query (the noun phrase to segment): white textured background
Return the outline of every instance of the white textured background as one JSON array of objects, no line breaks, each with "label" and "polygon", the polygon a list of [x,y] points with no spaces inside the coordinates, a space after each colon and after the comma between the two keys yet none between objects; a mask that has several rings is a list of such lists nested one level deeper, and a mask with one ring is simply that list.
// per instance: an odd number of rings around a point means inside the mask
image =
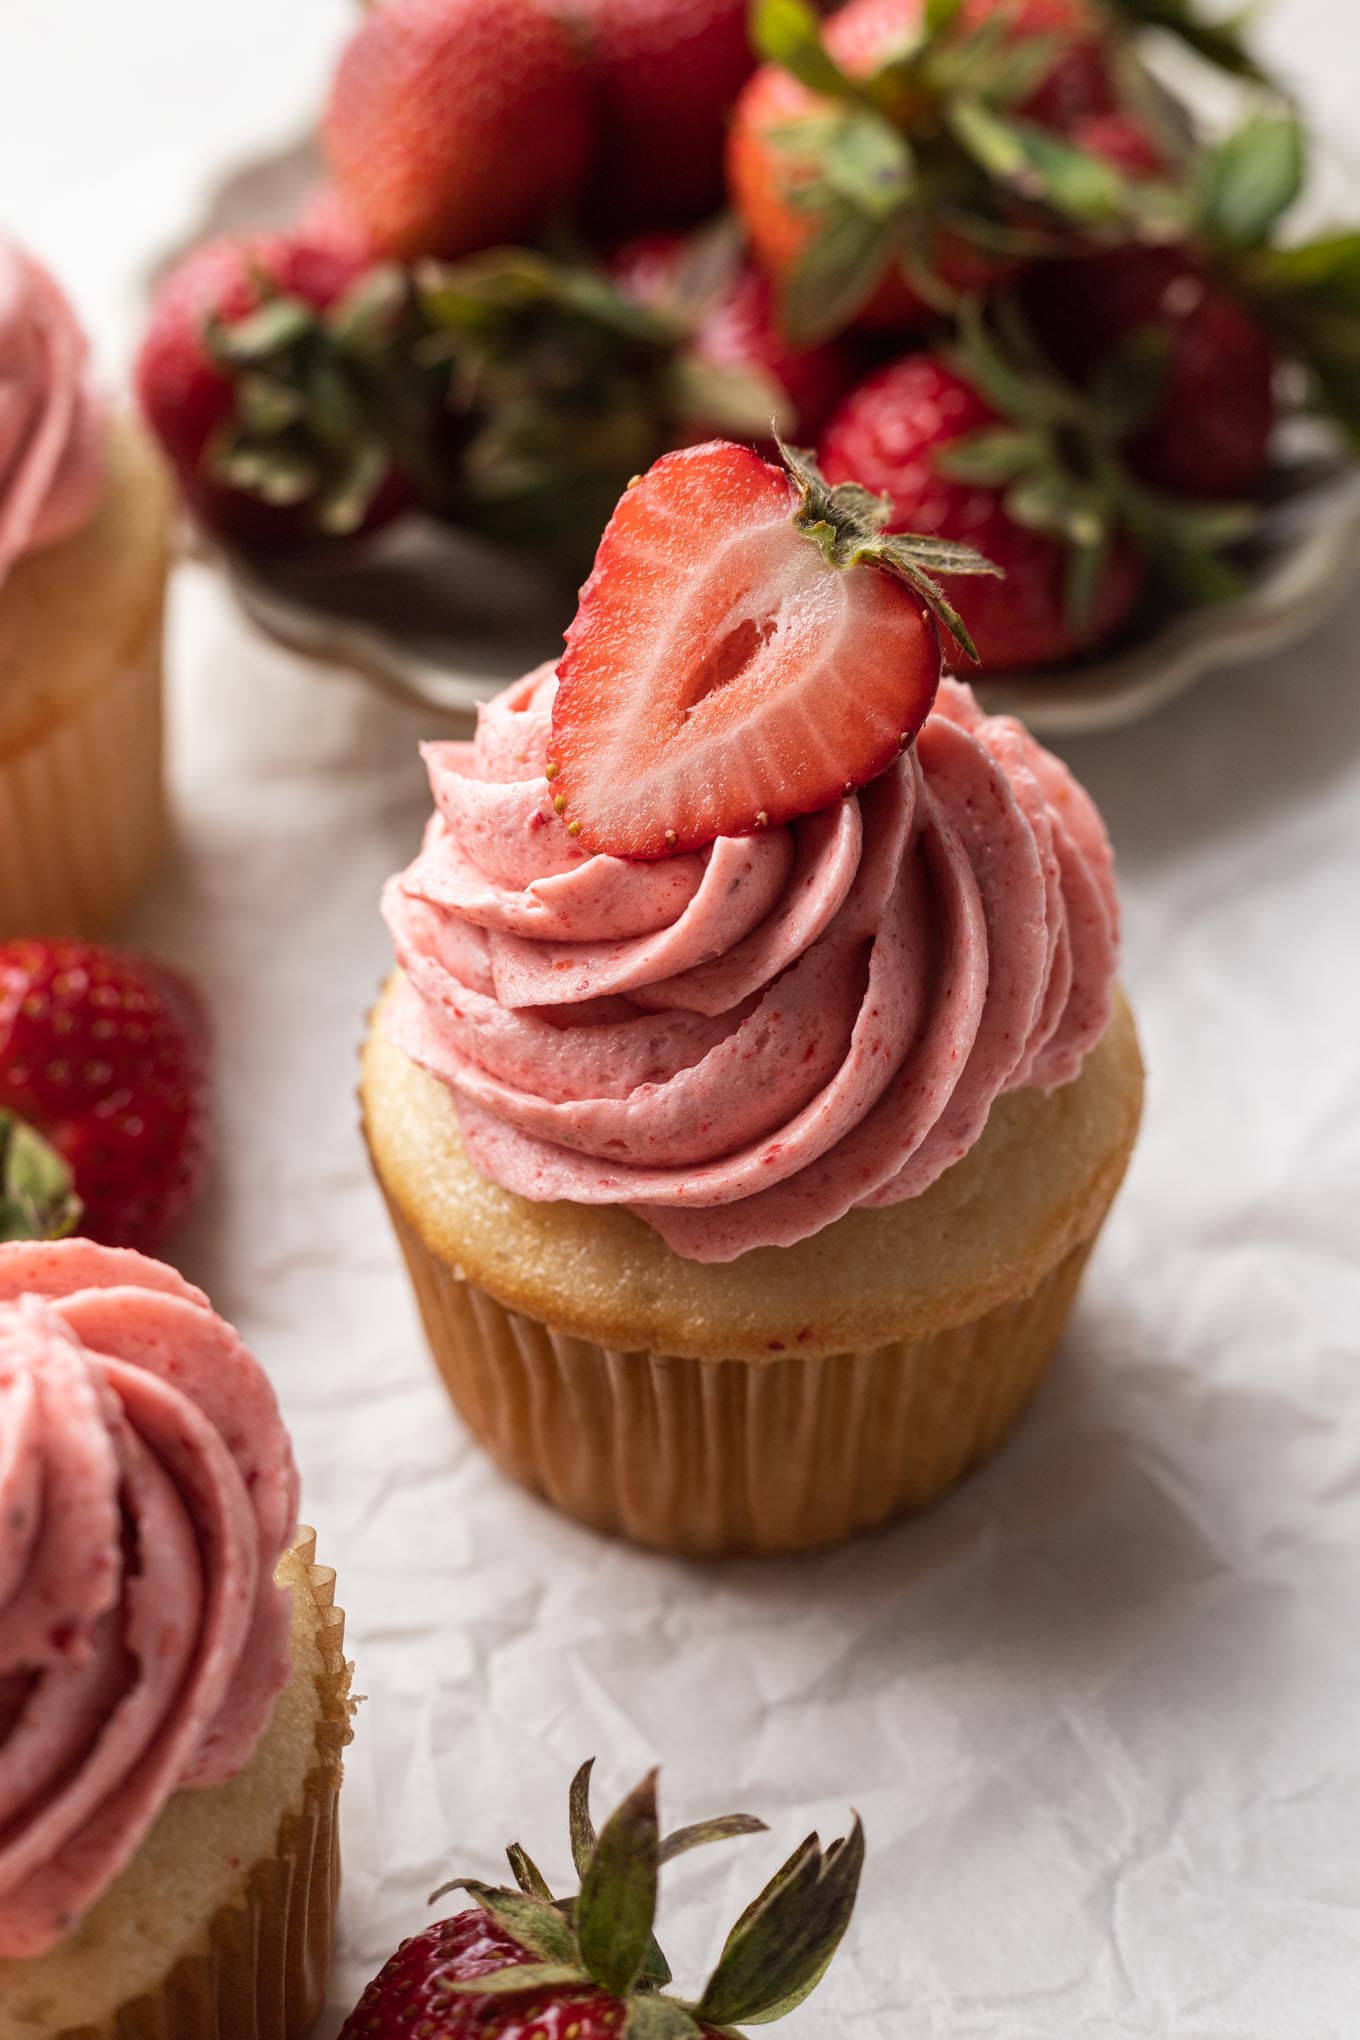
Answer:
[{"label": "white textured background", "polygon": [[[701,1569],[646,1558],[576,1531],[501,1482],[465,1439],[432,1378],[357,1136],[351,1096],[362,1011],[386,964],[377,887],[412,850],[425,805],[413,723],[346,678],[306,669],[248,634],[205,569],[183,572],[174,613],[176,856],[134,932],[201,975],[220,1025],[225,1155],[214,1191],[181,1256],[272,1367],[298,1440],[308,1509],[339,1572],[364,1706],[346,1790],[347,1891],[336,2009],[423,1914],[423,1893],[458,1866],[492,1873],[499,1842],[520,1829],[552,1872],[566,1869],[560,1795],[578,1758],[597,1750],[610,1793],[661,1756],[676,1818],[746,1803],[775,1822],[774,1840],[738,1845],[711,1892],[696,1861],[673,1880],[694,1902],[672,1939],[691,1979],[748,1891],[814,1820],[833,1830],[852,1800],[864,1812],[872,1847],[859,1923],[822,1992],[790,2025],[803,2040],[1353,2040],[1360,2031],[1360,857],[1360,601],[1299,654],[1222,678],[1133,733],[1067,747],[1106,812],[1119,851],[1128,921],[1127,969],[1152,1070],[1147,1131],[1052,1381],[1020,1438],[995,1466],[926,1520],[810,1563]],[[0,215],[61,269],[116,368],[135,333],[138,268],[185,223],[215,168],[294,129],[350,19],[344,0],[0,0]],[[1352,128],[1360,70],[1352,0],[1277,0],[1268,41],[1343,141]]]}]

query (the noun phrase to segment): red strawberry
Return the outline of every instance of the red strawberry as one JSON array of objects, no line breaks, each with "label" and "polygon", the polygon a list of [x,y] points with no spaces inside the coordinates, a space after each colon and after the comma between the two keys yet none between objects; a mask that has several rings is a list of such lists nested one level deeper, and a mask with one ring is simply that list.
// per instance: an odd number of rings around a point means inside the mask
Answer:
[{"label": "red strawberry", "polygon": [[850,1918],[862,1864],[864,1838],[857,1820],[850,1836],[823,1851],[814,1834],[741,1917],[696,2006],[663,1995],[672,1975],[652,1932],[659,1869],[670,1857],[701,1845],[763,1830],[763,1824],[744,1815],[703,1823],[661,1841],[657,1819],[655,1772],[629,1796],[597,1837],[589,1816],[589,1764],[571,1788],[573,1854],[581,1884],[579,1898],[558,1901],[519,1844],[507,1851],[518,1889],[499,1889],[467,1879],[445,1888],[470,1891],[479,1906],[408,1939],[369,1985],[342,2030],[341,2040],[623,2040],[626,2032],[668,2040],[720,2040],[740,2023],[772,2021],[807,1996],[834,1955]]},{"label": "red strawberry", "polygon": [[1084,380],[1142,331],[1162,334],[1169,349],[1163,389],[1152,420],[1127,449],[1130,465],[1149,482],[1176,493],[1200,497],[1250,497],[1264,475],[1276,416],[1274,347],[1267,331],[1184,251],[1168,248],[1123,248],[1036,269],[1026,298],[1029,312],[1050,354],[1067,375]]},{"label": "red strawberry", "polygon": [[[236,382],[209,350],[205,335],[210,321],[230,325],[258,311],[270,289],[321,314],[343,297],[369,266],[361,250],[293,235],[261,233],[213,239],[194,250],[160,284],[134,370],[138,396],[194,510],[211,528],[248,543],[290,543],[315,531],[314,498],[282,503],[226,482],[214,470],[214,461],[237,416]],[[409,491],[393,476],[372,492],[359,528],[372,528],[406,505]]]},{"label": "red strawberry", "polygon": [[1075,629],[1067,600],[1069,555],[1059,539],[1016,522],[1007,511],[1003,489],[951,478],[938,464],[940,454],[958,440],[1000,423],[997,413],[968,381],[936,356],[924,353],[907,357],[876,372],[845,400],[823,434],[819,452],[824,472],[834,483],[855,480],[892,500],[891,529],[909,529],[974,546],[1004,572],[1004,580],[971,582],[957,594],[958,607],[972,634],[982,667],[995,670],[1061,661],[1110,637],[1128,617],[1142,589],[1144,574],[1139,559],[1127,542],[1115,542],[1090,605],[1085,629]]},{"label": "red strawberry", "polygon": [[[790,150],[790,132],[826,103],[788,71],[768,63],[754,74],[733,110],[726,169],[731,197],[760,263],[777,282],[784,282],[822,229],[822,219],[798,195],[816,171]],[[953,33],[974,33],[990,16],[1002,15],[1018,40],[1029,34],[1059,32],[1077,39],[1063,52],[1022,111],[1041,124],[1065,128],[1080,119],[1107,111],[1111,103],[1101,20],[1089,0],[968,0]],[[825,24],[825,48],[848,77],[869,78],[919,27],[923,0],[852,0]],[[957,231],[941,227],[920,251],[929,272],[953,293],[985,291],[1015,271],[1015,260],[974,243]],[[929,304],[894,264],[857,315],[857,323],[874,329],[913,325],[932,315]],[[935,122],[932,108],[903,106],[897,121],[908,135]]]},{"label": "red strawberry", "polygon": [[595,90],[599,137],[590,181],[589,208],[596,221],[611,232],[632,231],[647,225],[685,226],[696,222],[719,207],[723,193],[723,149],[728,112],[755,62],[748,35],[745,0],[560,0],[564,17],[578,24]]},{"label": "red strawberry", "polygon": [[[414,2031],[431,2040],[559,2040],[621,2040],[620,1998],[594,1986],[583,1976],[580,1983],[503,1996],[468,1991],[469,1983],[533,1963],[536,1957],[487,1911],[476,1909],[448,1918],[405,1941],[365,1991],[341,2035],[371,2040],[405,2040]],[[695,2030],[716,2040],[714,2029],[706,2025]]]},{"label": "red strawberry", "polygon": [[25,938],[0,945],[0,1104],[40,1131],[70,1165],[85,1211],[83,1229],[93,1240],[150,1251],[186,1216],[206,1177],[211,1147],[210,1060],[207,1023],[198,995],[184,978],[149,958],[80,941]]},{"label": "red strawberry", "polygon": [[572,195],[584,174],[592,138],[589,87],[567,28],[533,0],[389,0],[369,13],[342,53],[324,120],[323,139],[333,175],[352,214],[382,252],[402,258],[425,254],[453,257],[520,237]]},{"label": "red strawberry", "polygon": [[[693,323],[693,350],[699,360],[721,371],[763,377],[786,402],[785,433],[803,444],[813,439],[851,379],[845,350],[832,342],[800,349],[784,339],[776,322],[773,287],[766,276],[746,261],[732,262],[692,304],[689,295],[689,271],[696,243],[682,235],[659,233],[625,244],[610,267],[621,289],[652,310],[669,311]],[[710,437],[712,422],[702,421],[694,436]]]},{"label": "red strawberry", "polygon": [[[607,527],[566,641],[553,717],[550,769],[556,808],[589,849],[645,858],[697,847],[816,810],[881,771],[910,740],[931,708],[940,673],[939,637],[930,609],[942,606],[911,542],[884,541],[862,502],[837,496],[792,455],[789,472],[732,443],[714,441],[667,455],[626,492]],[[971,558],[952,570],[986,571]]]}]

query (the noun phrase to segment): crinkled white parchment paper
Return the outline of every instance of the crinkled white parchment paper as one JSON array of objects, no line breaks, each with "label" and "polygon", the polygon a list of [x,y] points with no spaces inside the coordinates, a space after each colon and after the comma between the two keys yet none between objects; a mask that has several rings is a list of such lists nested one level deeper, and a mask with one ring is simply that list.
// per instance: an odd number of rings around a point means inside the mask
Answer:
[{"label": "crinkled white parchment paper", "polygon": [[[566,1877],[565,1784],[583,1755],[598,1753],[602,1802],[660,1758],[673,1818],[749,1806],[776,1832],[676,1867],[669,1886],[677,1973],[695,1982],[731,1916],[811,1824],[833,1834],[857,1805],[871,1842],[862,1905],[842,1956],[788,2033],[809,2040],[1355,2040],[1360,2013],[1360,604],[1290,660],[1216,682],[1136,731],[1068,747],[1117,840],[1127,919],[1127,974],[1152,1074],[1145,1132],[1050,1384],[1003,1457],[927,1518],[821,1558],[705,1569],[597,1541],[505,1484],[467,1440],[434,1379],[357,1132],[352,1090],[363,1013],[388,963],[377,889],[413,849],[427,804],[413,722],[351,679],[306,668],[248,634],[205,569],[184,571],[174,604],[176,856],[132,932],[200,976],[219,1026],[224,1153],[214,1190],[179,1255],[271,1367],[298,1443],[308,1513],[338,1574],[363,1705],[345,1791],[346,1896],[330,2028],[448,1874],[499,1874],[499,1845],[520,1833],[550,1872]],[[0,212],[62,263],[90,313],[110,323],[122,280],[165,235],[192,175],[304,107],[347,14],[339,0],[201,10],[129,0],[107,17],[83,0],[11,1],[0,95]],[[1332,104],[1358,69],[1342,0],[1283,0],[1300,49]],[[71,116],[70,36],[112,36],[89,76],[138,46],[99,129]],[[189,79],[211,65],[213,88],[187,105]]]}]

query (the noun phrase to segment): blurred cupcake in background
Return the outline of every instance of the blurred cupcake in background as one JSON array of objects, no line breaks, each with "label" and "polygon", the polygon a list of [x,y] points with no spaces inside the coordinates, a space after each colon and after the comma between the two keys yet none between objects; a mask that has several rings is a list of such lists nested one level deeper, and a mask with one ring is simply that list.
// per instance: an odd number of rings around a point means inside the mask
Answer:
[{"label": "blurred cupcake in background", "polygon": [[169,550],[170,495],[150,438],[129,414],[107,409],[90,378],[85,337],[61,288],[36,260],[14,243],[0,236],[0,937],[28,932],[93,934],[118,923],[144,885],[158,857],[166,827],[162,770],[162,625]]},{"label": "blurred cupcake in background", "polygon": [[[297,1477],[287,1432],[263,1369],[202,1294],[165,1265],[82,1239],[26,1240],[0,1245],[0,1924],[0,2035],[58,2040],[210,2040],[249,2033],[256,2040],[305,2040],[323,2007],[338,1879],[336,1807],[349,1718],[349,1676],[332,1572],[316,1565],[314,1533],[296,1528]],[[50,1180],[39,1198],[38,1220],[66,1221]]]}]

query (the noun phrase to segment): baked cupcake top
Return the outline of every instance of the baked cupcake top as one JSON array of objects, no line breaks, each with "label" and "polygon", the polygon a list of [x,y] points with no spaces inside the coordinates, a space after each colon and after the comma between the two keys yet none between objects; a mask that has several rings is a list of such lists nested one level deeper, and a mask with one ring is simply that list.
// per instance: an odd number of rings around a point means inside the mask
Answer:
[{"label": "baked cupcake top", "polygon": [[[566,662],[531,673],[482,711],[474,743],[433,743],[424,752],[436,806],[419,857],[386,888],[384,907],[404,976],[388,1020],[394,1043],[452,1089],[469,1155],[486,1176],[529,1199],[630,1205],[681,1255],[710,1263],[806,1238],[854,1208],[918,1196],[977,1140],[998,1094],[1028,1084],[1050,1089],[1073,1080],[1110,1019],[1119,916],[1107,836],[1092,803],[1062,765],[1011,719],[984,716],[967,687],[931,674],[921,726],[893,743],[893,760],[827,806],[773,820],[778,770],[756,789],[757,827],[666,856],[593,855],[563,816],[556,772],[575,628]],[[736,597],[722,596],[728,635],[747,630],[751,562],[737,562]],[[746,640],[764,647],[784,625],[777,603],[775,631],[760,618]],[[615,783],[602,797],[615,811],[628,807],[628,788]],[[778,705],[777,672],[751,691]],[[681,748],[689,741],[683,701],[673,724]],[[659,706],[656,746],[667,740],[665,704]],[[814,575],[813,605],[828,606]]]},{"label": "baked cupcake top", "polygon": [[0,1245],[0,1958],[32,1957],[56,1946],[129,1861],[172,1792],[230,1779],[252,1755],[290,1671],[288,1597],[274,1586],[274,1567],[295,1522],[298,1478],[276,1400],[262,1369],[201,1293],[169,1269],[138,1254],[76,1241]]},{"label": "baked cupcake top", "polygon": [[67,298],[47,271],[22,249],[0,235],[0,586],[19,557],[72,536],[86,524],[98,501],[104,473],[104,416],[89,375],[87,341]]}]

